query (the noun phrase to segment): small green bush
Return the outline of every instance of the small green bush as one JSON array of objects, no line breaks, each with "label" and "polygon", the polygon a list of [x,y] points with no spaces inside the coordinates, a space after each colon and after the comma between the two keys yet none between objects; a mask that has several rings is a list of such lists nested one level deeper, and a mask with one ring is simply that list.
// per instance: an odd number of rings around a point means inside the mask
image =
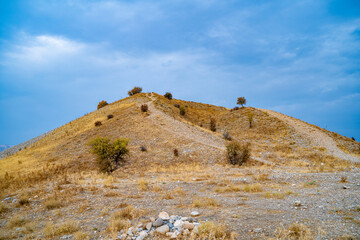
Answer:
[{"label": "small green bush", "polygon": [[103,125],[102,124],[102,122],[101,121],[97,121],[94,123],[96,127]]},{"label": "small green bush", "polygon": [[166,92],[164,95],[164,97],[170,100],[172,100],[172,94],[170,92]]},{"label": "small green bush", "polygon": [[234,165],[238,165],[240,166],[247,162],[250,158],[250,148],[249,144],[241,144],[237,142],[232,142],[227,145],[226,144],[227,154],[227,159],[230,164]]},{"label": "small green bush", "polygon": [[111,142],[109,138],[105,138],[97,137],[89,143],[92,148],[92,153],[96,154],[98,158],[97,157],[97,162],[100,172],[110,173],[118,169],[120,163],[125,163],[124,156],[128,154],[129,150],[127,148],[129,141],[128,139],[117,139]]},{"label": "small green bush", "polygon": [[134,95],[142,92],[142,88],[140,87],[134,87],[132,90],[128,91],[128,95],[131,96],[133,96]]},{"label": "small green bush", "polygon": [[99,102],[97,108],[98,109],[99,109],[106,106],[107,105],[109,104],[105,101],[103,100]]},{"label": "small green bush", "polygon": [[141,111],[143,112],[147,112],[148,110],[148,105],[146,104],[142,104],[141,107]]},{"label": "small green bush", "polygon": [[141,146],[140,149],[142,151],[147,151],[147,148],[145,146]]},{"label": "small green bush", "polygon": [[210,130],[214,132],[216,132],[216,120],[214,118],[210,118]]},{"label": "small green bush", "polygon": [[184,116],[186,112],[186,110],[184,106],[180,106],[180,115]]},{"label": "small green bush", "polygon": [[180,108],[180,105],[179,104],[175,104],[173,105],[177,108]]},{"label": "small green bush", "polygon": [[109,114],[107,117],[107,119],[110,119],[114,117],[112,114]]},{"label": "small green bush", "polygon": [[179,152],[178,149],[174,149],[173,152],[175,157],[178,157],[179,156]]},{"label": "small green bush", "polygon": [[244,107],[242,106],[246,104],[246,100],[245,97],[239,97],[237,100],[237,104],[239,105],[243,105],[241,106]]}]

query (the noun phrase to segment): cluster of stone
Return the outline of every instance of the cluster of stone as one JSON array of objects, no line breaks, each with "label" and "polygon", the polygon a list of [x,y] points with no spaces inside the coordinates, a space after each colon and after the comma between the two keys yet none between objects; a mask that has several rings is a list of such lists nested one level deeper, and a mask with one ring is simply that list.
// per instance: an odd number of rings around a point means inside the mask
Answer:
[{"label": "cluster of stone", "polygon": [[188,236],[193,235],[198,233],[198,228],[201,224],[194,218],[200,214],[197,212],[192,212],[191,215],[193,217],[185,217],[174,215],[169,216],[168,212],[161,212],[157,219],[151,217],[148,223],[144,224],[141,223],[136,226],[138,227],[131,227],[126,231],[122,230],[119,234],[117,239],[122,240],[141,240],[152,237],[156,234],[161,234],[166,236],[171,239],[175,239],[181,236]]}]

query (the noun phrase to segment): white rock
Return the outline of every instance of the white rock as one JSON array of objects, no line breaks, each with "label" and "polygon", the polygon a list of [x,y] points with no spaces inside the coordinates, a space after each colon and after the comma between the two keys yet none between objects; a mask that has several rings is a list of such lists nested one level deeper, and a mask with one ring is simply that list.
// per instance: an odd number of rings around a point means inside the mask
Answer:
[{"label": "white rock", "polygon": [[183,221],[181,220],[176,220],[174,224],[174,227],[182,227],[183,223]]},{"label": "white rock", "polygon": [[183,221],[187,221],[189,219],[186,217],[181,217],[182,222]]},{"label": "white rock", "polygon": [[192,230],[193,228],[194,230],[194,224],[188,222],[184,222],[182,227],[186,229]]},{"label": "white rock", "polygon": [[168,225],[164,225],[162,226],[157,228],[155,231],[161,234],[165,234],[171,230],[169,229]]},{"label": "white rock", "polygon": [[167,237],[171,237],[173,233],[171,232],[167,232],[166,235]]},{"label": "white rock", "polygon": [[145,236],[139,236],[135,239],[137,240],[141,240],[145,239]]},{"label": "white rock", "polygon": [[176,230],[177,231],[173,232],[170,238],[173,239],[175,239],[182,233]]},{"label": "white rock", "polygon": [[191,232],[187,229],[185,229],[183,233],[183,235],[188,236],[190,233]]},{"label": "white rock", "polygon": [[147,237],[148,235],[149,234],[145,231],[141,231],[139,234],[140,236]]},{"label": "white rock", "polygon": [[151,222],[147,224],[146,227],[147,230],[150,230],[152,226],[152,222]]},{"label": "white rock", "polygon": [[197,211],[193,211],[192,213],[191,211],[191,216],[194,216],[192,217],[197,216],[199,215],[199,212]]},{"label": "white rock", "polygon": [[168,213],[166,212],[160,212],[159,214],[159,218],[163,219],[164,220],[169,220],[170,218]]},{"label": "white rock", "polygon": [[298,207],[299,207],[303,204],[300,203],[302,202],[298,200],[294,202],[294,205]]}]

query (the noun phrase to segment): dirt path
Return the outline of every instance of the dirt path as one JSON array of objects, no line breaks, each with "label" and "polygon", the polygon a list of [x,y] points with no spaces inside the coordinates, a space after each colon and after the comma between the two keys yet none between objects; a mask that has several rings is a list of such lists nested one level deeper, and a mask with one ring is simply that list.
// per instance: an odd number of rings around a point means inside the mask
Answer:
[{"label": "dirt path", "polygon": [[[151,114],[149,117],[154,124],[162,128],[167,131],[200,144],[203,145],[215,148],[222,151],[226,150],[225,144],[225,140],[220,136],[216,134],[211,133],[199,127],[191,125],[191,123],[185,123],[181,121],[177,120],[170,116],[169,116],[162,111],[156,108],[152,102],[156,100],[152,94],[150,97],[152,101],[147,102],[148,107]],[[252,156],[252,160],[253,159],[264,164],[273,165],[273,163],[256,157]]]},{"label": "dirt path", "polygon": [[277,118],[286,123],[292,127],[300,134],[305,138],[309,140],[313,145],[323,147],[327,149],[328,153],[336,157],[346,160],[354,162],[360,162],[360,159],[345,153],[337,147],[336,142],[329,136],[320,130],[308,124],[280,113],[273,111],[265,109],[259,109],[262,111],[267,113],[272,116]]},{"label": "dirt path", "polygon": [[149,117],[154,124],[162,128],[167,131],[182,137],[201,144],[221,150],[225,150],[225,140],[221,138],[221,137],[201,129],[198,127],[187,124],[173,118],[167,115],[163,112],[154,106],[153,101],[155,100],[153,96],[149,97],[153,100],[146,103],[148,106],[151,114]]}]

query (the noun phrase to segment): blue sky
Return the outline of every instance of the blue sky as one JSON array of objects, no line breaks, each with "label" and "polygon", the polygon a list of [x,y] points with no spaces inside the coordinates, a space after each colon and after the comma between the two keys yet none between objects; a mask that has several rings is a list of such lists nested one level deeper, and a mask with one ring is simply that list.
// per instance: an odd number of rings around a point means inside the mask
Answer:
[{"label": "blue sky", "polygon": [[97,103],[102,100],[112,102],[125,97],[132,86],[141,86],[146,91],[153,91],[161,94],[167,91],[172,92],[175,98],[231,107],[235,106],[237,97],[245,96],[250,106],[275,110],[295,117],[349,137],[360,139],[360,2],[356,0],[317,1],[309,0],[296,1],[282,0],[215,1],[211,0],[134,1],[96,0],[0,0],[0,143],[14,145],[53,129],[96,109]]}]

